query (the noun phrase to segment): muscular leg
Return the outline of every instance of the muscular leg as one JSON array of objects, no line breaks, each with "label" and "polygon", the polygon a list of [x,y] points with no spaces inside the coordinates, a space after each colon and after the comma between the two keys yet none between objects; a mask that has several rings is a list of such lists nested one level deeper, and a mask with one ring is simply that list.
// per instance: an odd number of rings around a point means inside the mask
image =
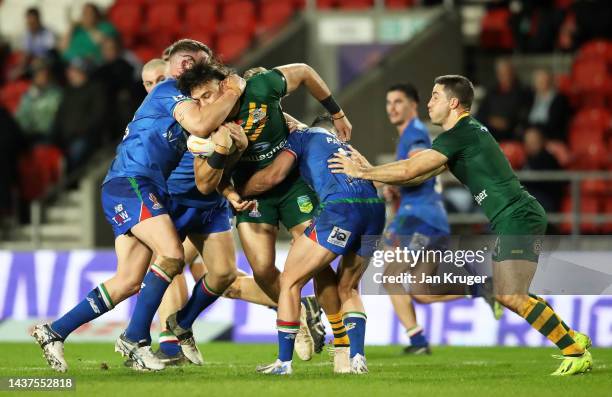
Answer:
[{"label": "muscular leg", "polygon": [[140,292],[134,313],[125,333],[127,339],[134,342],[143,340],[150,341],[150,328],[152,319],[160,304],[163,296],[169,284],[176,275],[182,272],[184,265],[184,254],[182,245],[169,215],[165,214],[144,220],[132,228],[132,234],[153,250],[157,258],[142,282],[144,287]]},{"label": "muscular leg", "polygon": [[238,226],[239,237],[245,254],[253,271],[254,280],[272,301],[278,302],[280,290],[280,272],[275,266],[275,244],[278,233],[278,228],[272,225],[242,222]]},{"label": "muscular leg", "polygon": [[343,256],[339,269],[338,276],[338,291],[342,304],[342,311],[344,314],[344,323],[346,327],[350,341],[350,356],[351,358],[358,354],[365,357],[365,338],[367,315],[366,317],[365,309],[358,290],[359,281],[361,278],[366,267],[363,258],[350,251]]},{"label": "muscular leg", "polygon": [[529,288],[537,267],[535,262],[524,260],[508,260],[500,262],[493,262],[494,286],[496,298],[501,304],[527,320],[531,326],[545,336],[559,348],[564,356],[578,356],[584,354],[584,348],[574,341],[575,331],[568,327],[547,303],[542,298],[528,294]]}]

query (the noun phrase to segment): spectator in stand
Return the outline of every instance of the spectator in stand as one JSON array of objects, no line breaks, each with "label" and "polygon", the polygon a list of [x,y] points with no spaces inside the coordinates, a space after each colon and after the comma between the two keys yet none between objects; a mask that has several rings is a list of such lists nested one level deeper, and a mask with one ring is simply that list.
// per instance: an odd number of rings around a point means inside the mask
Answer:
[{"label": "spectator in stand", "polygon": [[512,140],[517,139],[516,130],[522,120],[524,120],[528,109],[528,102],[529,93],[521,84],[515,76],[514,68],[510,60],[502,58],[497,61],[495,69],[496,73],[496,85],[488,89],[478,111],[477,118],[490,128],[492,134],[497,141]]},{"label": "spectator in stand", "polygon": [[72,171],[82,165],[101,142],[106,132],[106,120],[108,116],[106,94],[104,89],[99,82],[89,79],[93,68],[92,64],[85,58],[75,58],[70,63],[66,71],[66,75],[68,83],[54,121],[54,131],[56,140],[66,155],[68,162],[68,170]]},{"label": "spectator in stand", "polygon": [[14,213],[15,209],[14,193],[18,183],[18,171],[17,167],[18,161],[18,157],[24,148],[23,137],[19,126],[8,110],[0,105],[0,137],[0,221],[5,217]]},{"label": "spectator in stand", "polygon": [[563,20],[563,12],[555,7],[554,0],[520,0],[522,1],[513,3],[517,6],[510,9],[514,12],[510,22],[517,47],[521,52],[540,53],[553,52],[559,30]]},{"label": "spectator in stand", "polygon": [[105,37],[102,43],[102,49],[103,63],[94,74],[93,78],[101,83],[106,89],[107,107],[114,116],[110,121],[109,130],[117,138],[123,135],[125,127],[132,117],[138,105],[144,96],[136,97],[136,93],[140,93],[141,89],[135,85],[139,84],[134,79],[134,68],[123,56],[122,46],[119,37]]},{"label": "spectator in stand", "polygon": [[[561,168],[557,160],[546,148],[546,138],[540,129],[534,126],[527,128],[524,134],[524,145],[526,153],[526,161],[523,169],[535,171],[550,170],[560,170]],[[560,200],[563,192],[564,184],[557,182],[523,182],[525,187],[540,203],[547,212],[558,212],[560,205]]]},{"label": "spectator in stand", "polygon": [[16,113],[16,119],[25,135],[30,146],[39,143],[52,143],[53,122],[62,97],[62,90],[55,84],[50,63],[45,59],[37,58],[32,61],[32,67],[33,77],[32,84],[28,90],[22,97]]},{"label": "spectator in stand", "polygon": [[548,139],[564,141],[566,140],[568,118],[570,114],[570,107],[566,98],[561,94],[557,92],[555,88],[552,74],[547,69],[536,69],[533,74],[533,86],[534,90],[533,101],[528,116],[527,120],[529,124],[538,127]]},{"label": "spectator in stand", "polygon": [[27,9],[25,16],[26,22],[26,35],[24,40],[23,49],[26,55],[32,59],[47,57],[50,51],[55,50],[56,44],[56,37],[54,33],[45,27],[42,23],[39,10],[34,7]]},{"label": "spectator in stand", "polygon": [[118,35],[117,31],[113,25],[109,22],[104,20],[101,12],[96,5],[87,2],[83,7],[81,21],[72,25],[62,40],[61,46],[64,58],[68,60],[75,58],[88,58],[97,63],[102,62],[102,53],[101,46],[105,37],[114,37]]}]

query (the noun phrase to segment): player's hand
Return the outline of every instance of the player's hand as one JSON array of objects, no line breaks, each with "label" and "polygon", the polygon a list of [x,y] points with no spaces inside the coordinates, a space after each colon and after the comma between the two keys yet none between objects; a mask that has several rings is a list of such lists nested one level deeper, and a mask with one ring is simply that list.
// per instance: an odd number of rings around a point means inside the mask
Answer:
[{"label": "player's hand", "polygon": [[397,186],[389,185],[384,185],[382,190],[383,196],[386,202],[390,202],[391,203],[397,201],[400,197],[400,191],[398,187]]},{"label": "player's hand", "polygon": [[296,121],[290,120],[292,121],[287,121],[287,125],[289,129],[290,134],[291,133],[297,130],[307,129],[308,127],[307,125],[296,120]]},{"label": "player's hand", "polygon": [[341,112],[337,113],[332,116],[335,129],[337,130],[337,134],[339,139],[344,142],[349,141],[351,138],[352,125],[342,110]]},{"label": "player's hand", "polygon": [[257,204],[257,200],[243,200],[241,196],[236,192],[231,192],[225,197],[230,203],[236,212],[250,211],[255,208]]},{"label": "player's hand", "polygon": [[361,171],[360,166],[344,154],[339,153],[335,153],[333,157],[328,160],[328,167],[332,173],[343,173],[351,177],[360,178],[361,176]]},{"label": "player's hand", "polygon": [[350,153],[350,158],[360,166],[363,168],[372,168],[373,166],[369,162],[365,156],[364,156],[356,149],[351,145],[349,145],[350,150],[349,155]]},{"label": "player's hand", "polygon": [[220,89],[222,93],[229,91],[235,91],[236,95],[241,96],[244,91],[246,86],[246,82],[243,78],[236,74],[231,74],[222,81],[220,85]]},{"label": "player's hand", "polygon": [[215,150],[219,147],[225,148],[228,154],[229,152],[233,141],[230,134],[230,130],[227,125],[222,125],[215,131],[211,135],[211,139],[215,145]]},{"label": "player's hand", "polygon": [[247,149],[248,143],[248,139],[242,127],[238,124],[231,122],[223,124],[228,127],[230,132],[230,136],[235,144],[238,151],[242,152]]}]

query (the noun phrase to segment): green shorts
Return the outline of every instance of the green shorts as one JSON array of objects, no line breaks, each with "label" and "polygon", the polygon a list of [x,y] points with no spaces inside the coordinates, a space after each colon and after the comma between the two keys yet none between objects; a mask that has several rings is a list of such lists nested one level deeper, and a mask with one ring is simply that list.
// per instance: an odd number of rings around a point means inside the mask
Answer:
[{"label": "green shorts", "polygon": [[266,193],[257,197],[257,207],[251,212],[241,212],[236,217],[236,226],[242,222],[271,224],[278,227],[279,221],[289,230],[295,226],[313,218],[315,210],[318,206],[318,200],[315,192],[298,176],[290,176],[278,186]]},{"label": "green shorts", "polygon": [[492,226],[494,233],[498,236],[496,240],[493,252],[492,259],[497,262],[508,260],[527,260],[537,263],[542,245],[542,239],[546,231],[547,225],[547,219],[545,211],[536,199],[529,195],[526,196],[502,211],[499,215],[496,216]]}]

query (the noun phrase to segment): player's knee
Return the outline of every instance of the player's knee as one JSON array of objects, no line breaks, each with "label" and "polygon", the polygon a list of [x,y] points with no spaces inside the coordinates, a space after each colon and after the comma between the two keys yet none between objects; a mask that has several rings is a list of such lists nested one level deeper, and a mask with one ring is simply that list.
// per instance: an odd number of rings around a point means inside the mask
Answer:
[{"label": "player's knee", "polygon": [[[237,276],[235,270],[233,269],[228,269],[220,272],[216,272],[215,276],[214,274],[215,279],[216,277],[217,285],[221,286],[221,289],[225,289],[229,287],[235,281]],[[211,276],[211,273],[209,273],[209,276]]]},{"label": "player's knee", "polygon": [[184,260],[182,256],[180,258],[163,256],[159,256],[155,264],[158,267],[167,275],[172,278],[178,274],[182,273],[184,265]]},{"label": "player's knee", "polygon": [[240,299],[242,290],[241,283],[241,278],[237,277],[226,289],[223,294],[224,297],[232,299]]},{"label": "player's knee", "polygon": [[296,288],[302,288],[306,281],[299,278],[292,274],[286,272],[282,272],[280,276],[280,284],[281,290]]}]

